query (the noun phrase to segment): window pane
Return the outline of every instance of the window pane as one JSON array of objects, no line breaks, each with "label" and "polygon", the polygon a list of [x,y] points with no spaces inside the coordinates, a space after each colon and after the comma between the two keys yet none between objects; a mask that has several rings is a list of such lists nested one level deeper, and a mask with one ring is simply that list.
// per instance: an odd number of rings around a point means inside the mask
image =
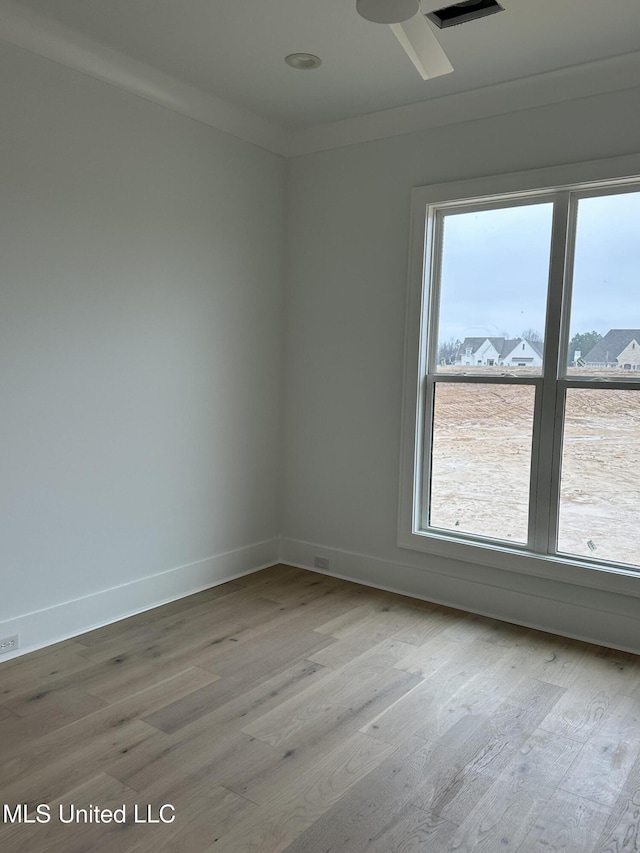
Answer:
[{"label": "window pane", "polygon": [[640,192],[627,193],[583,199],[578,202],[578,207],[568,363],[568,375],[597,375],[640,378],[640,300],[638,296],[638,283],[640,279]]},{"label": "window pane", "polygon": [[542,352],[547,297],[553,205],[549,202],[470,212],[446,214],[443,219],[437,364],[438,372],[541,374]]},{"label": "window pane", "polygon": [[533,386],[497,385],[454,383],[437,383],[435,389],[429,523],[433,527],[525,544],[527,540],[532,433],[535,390]]},{"label": "window pane", "polygon": [[567,395],[563,447],[559,526],[558,551],[608,561],[640,565],[640,392],[628,390],[568,389]]}]

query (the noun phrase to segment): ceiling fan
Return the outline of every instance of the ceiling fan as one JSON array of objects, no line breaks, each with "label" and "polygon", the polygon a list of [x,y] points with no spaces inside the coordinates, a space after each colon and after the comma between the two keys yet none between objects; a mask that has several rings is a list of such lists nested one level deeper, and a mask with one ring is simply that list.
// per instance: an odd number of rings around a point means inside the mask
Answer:
[{"label": "ceiling fan", "polygon": [[440,29],[456,25],[503,10],[496,0],[466,0],[442,7],[443,0],[356,0],[356,7],[359,14],[368,21],[388,25],[406,52],[423,79],[427,80],[452,72],[453,68],[428,20],[432,21]]}]

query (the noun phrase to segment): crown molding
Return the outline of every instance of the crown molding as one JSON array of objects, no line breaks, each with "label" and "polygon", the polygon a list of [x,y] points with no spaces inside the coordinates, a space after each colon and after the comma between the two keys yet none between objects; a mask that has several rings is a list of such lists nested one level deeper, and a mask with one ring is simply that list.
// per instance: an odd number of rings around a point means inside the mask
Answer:
[{"label": "crown molding", "polygon": [[278,124],[187,84],[87,37],[70,28],[48,19],[10,0],[1,0],[0,5],[0,39],[184,115],[277,154],[285,155],[287,147],[286,130]]},{"label": "crown molding", "polygon": [[612,92],[640,87],[640,51],[524,78],[331,123],[289,129],[282,125],[187,84],[32,11],[11,0],[0,0],[0,39],[160,105],[284,157],[294,157],[524,110]]},{"label": "crown molding", "polygon": [[369,114],[336,122],[297,129],[289,133],[286,156],[293,157],[480,119],[612,92],[640,87],[640,51],[563,69]]}]

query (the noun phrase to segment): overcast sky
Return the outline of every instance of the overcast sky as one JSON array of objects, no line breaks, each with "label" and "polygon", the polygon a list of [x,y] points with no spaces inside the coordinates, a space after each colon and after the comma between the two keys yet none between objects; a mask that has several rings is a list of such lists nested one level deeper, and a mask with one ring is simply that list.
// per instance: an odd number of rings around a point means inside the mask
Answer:
[{"label": "overcast sky", "polygon": [[[527,328],[543,334],[546,305],[552,206],[546,203],[498,210],[448,215],[445,220],[439,340],[460,339],[469,336],[500,336],[506,333],[516,338]],[[573,299],[570,334],[595,330],[603,335],[611,328],[640,328],[640,192],[582,200],[579,205]]]}]

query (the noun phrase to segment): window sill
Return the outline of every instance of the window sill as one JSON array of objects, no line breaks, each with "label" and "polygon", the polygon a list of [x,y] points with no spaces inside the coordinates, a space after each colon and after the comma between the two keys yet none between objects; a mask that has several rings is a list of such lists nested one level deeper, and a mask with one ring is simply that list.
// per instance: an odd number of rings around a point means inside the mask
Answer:
[{"label": "window sill", "polygon": [[640,572],[622,567],[590,562],[577,558],[542,555],[523,549],[518,550],[487,542],[464,542],[444,534],[400,531],[398,538],[399,547],[449,559],[583,587],[640,598]]}]

